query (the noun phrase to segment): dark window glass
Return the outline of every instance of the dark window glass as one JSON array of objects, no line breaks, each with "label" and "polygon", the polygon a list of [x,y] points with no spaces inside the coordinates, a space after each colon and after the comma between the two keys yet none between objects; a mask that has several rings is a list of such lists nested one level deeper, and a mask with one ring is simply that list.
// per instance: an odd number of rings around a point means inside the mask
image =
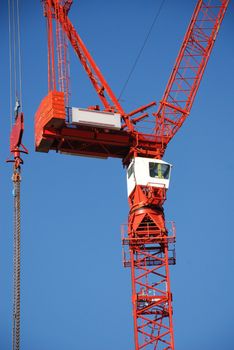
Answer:
[{"label": "dark window glass", "polygon": [[150,162],[149,165],[149,169],[150,177],[154,178],[165,179],[169,179],[170,169],[170,165],[167,164],[155,163]]},{"label": "dark window glass", "polygon": [[130,168],[128,170],[128,177],[129,179],[131,175],[132,175],[134,171],[134,164],[132,164]]}]

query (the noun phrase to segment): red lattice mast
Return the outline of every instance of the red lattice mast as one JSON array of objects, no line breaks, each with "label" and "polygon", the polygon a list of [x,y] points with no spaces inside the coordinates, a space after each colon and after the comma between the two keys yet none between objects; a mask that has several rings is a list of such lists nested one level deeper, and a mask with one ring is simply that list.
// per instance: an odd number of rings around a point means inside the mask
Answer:
[{"label": "red lattice mast", "polygon": [[129,198],[130,210],[127,231],[123,233],[123,237],[122,242],[124,247],[128,245],[129,251],[124,256],[124,267],[131,267],[132,285],[132,295],[135,341],[135,349],[161,349],[164,345],[166,349],[174,349],[173,325],[172,320],[172,296],[170,287],[169,266],[175,264],[175,254],[173,242],[175,244],[175,228],[172,222],[170,232],[165,224],[163,205],[166,198],[166,192],[164,188],[160,188],[137,186],[135,190]]}]

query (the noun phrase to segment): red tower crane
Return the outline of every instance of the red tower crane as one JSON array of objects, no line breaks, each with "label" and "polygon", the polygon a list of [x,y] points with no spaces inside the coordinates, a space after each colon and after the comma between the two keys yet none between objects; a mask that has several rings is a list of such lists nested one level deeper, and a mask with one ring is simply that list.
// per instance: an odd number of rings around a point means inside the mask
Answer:
[{"label": "red tower crane", "polygon": [[[35,135],[36,151],[45,152],[52,150],[63,153],[108,158],[108,157],[121,158],[127,170],[128,195],[130,208],[127,227],[123,229],[122,244],[127,250],[124,254],[124,266],[131,268],[135,349],[175,349],[172,316],[172,298],[169,274],[169,265],[176,263],[173,245],[175,241],[175,227],[173,223],[170,228],[166,226],[163,207],[169,185],[171,165],[161,159],[169,142],[180,128],[189,114],[224,15],[230,0],[198,0],[192,17],[162,99],[156,112],[151,113],[147,111],[157,103],[152,102],[126,114],[68,17],[72,1],[58,0],[43,0],[44,14],[47,18],[48,38],[48,81],[49,93],[42,101],[35,115]],[[83,109],[68,106],[69,86],[69,69],[66,38],[69,40],[104,107],[94,106]],[[55,36],[57,49],[57,69],[55,63]],[[53,34],[53,20],[56,24],[56,35]]]}]

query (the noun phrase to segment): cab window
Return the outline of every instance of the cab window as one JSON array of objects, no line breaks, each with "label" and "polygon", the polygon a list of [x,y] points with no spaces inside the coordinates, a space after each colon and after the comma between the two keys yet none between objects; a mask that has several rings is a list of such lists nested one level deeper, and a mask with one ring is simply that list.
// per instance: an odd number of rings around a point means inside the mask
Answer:
[{"label": "cab window", "polygon": [[128,170],[127,174],[128,172],[128,177],[129,179],[132,174],[133,174],[134,170],[134,164],[132,164]]},{"label": "cab window", "polygon": [[149,165],[149,171],[150,177],[154,178],[165,179],[169,179],[170,169],[170,165],[167,164],[155,163],[150,162]]}]

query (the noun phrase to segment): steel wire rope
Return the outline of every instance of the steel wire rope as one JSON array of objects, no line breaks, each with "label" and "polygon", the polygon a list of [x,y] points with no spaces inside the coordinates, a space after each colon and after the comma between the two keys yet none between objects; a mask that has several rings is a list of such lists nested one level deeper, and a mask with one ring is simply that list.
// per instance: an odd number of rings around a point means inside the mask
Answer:
[{"label": "steel wire rope", "polygon": [[9,86],[10,94],[10,123],[11,129],[14,122],[13,113],[13,97],[15,100],[16,113],[19,107],[23,108],[22,107],[22,68],[21,47],[20,24],[20,17],[19,0],[8,0],[8,21],[9,43],[9,71],[10,88]]},{"label": "steel wire rope", "polygon": [[15,1],[13,0],[12,3],[12,7],[13,31],[13,53],[14,71],[14,93],[16,99],[17,93],[17,67],[16,50],[16,32],[15,15]]},{"label": "steel wire rope", "polygon": [[17,31],[18,49],[18,56],[19,74],[19,95],[20,99],[21,109],[21,111],[23,107],[22,94],[22,67],[21,50],[21,46],[20,29],[20,23],[19,6],[19,1],[17,0]]},{"label": "steel wire rope", "polygon": [[147,34],[143,43],[135,60],[132,67],[124,84],[121,90],[119,95],[118,100],[120,100],[125,90],[132,75],[140,58],[152,31],[154,26],[158,19],[164,5],[166,0],[162,0],[158,10],[156,13],[152,23]]},{"label": "steel wire rope", "polygon": [[10,129],[12,129],[12,111],[13,113],[12,102],[13,98],[12,97],[12,63],[12,41],[11,22],[11,0],[8,0],[8,31],[9,43],[8,41],[9,49],[9,83],[10,101],[9,102],[10,106]]}]

